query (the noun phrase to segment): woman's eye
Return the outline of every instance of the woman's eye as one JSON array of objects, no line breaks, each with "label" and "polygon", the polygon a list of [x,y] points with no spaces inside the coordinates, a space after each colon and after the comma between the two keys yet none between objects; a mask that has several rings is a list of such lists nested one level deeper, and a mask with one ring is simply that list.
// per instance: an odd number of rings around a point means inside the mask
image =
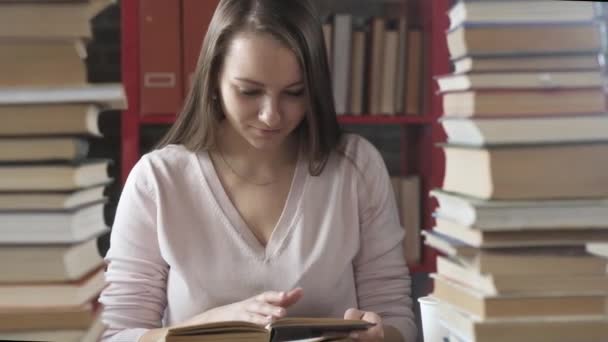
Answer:
[{"label": "woman's eye", "polygon": [[261,92],[260,90],[250,89],[241,89],[240,92],[242,95],[249,96],[256,96],[260,94]]},{"label": "woman's eye", "polygon": [[300,89],[298,90],[294,90],[286,91],[286,94],[290,96],[297,97],[298,97],[304,94],[304,89]]}]

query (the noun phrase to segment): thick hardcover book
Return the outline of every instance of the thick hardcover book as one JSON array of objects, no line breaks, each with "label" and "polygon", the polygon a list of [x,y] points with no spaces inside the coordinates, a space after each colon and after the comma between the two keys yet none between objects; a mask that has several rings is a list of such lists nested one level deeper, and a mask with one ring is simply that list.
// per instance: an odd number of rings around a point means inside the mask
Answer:
[{"label": "thick hardcover book", "polygon": [[497,24],[493,23],[481,24],[464,24],[451,30],[447,34],[448,49],[452,58],[457,58],[472,54],[482,55],[523,54],[546,54],[576,52],[595,52],[603,50],[604,25],[598,21],[578,23],[555,23],[541,24],[537,23],[519,24]]}]

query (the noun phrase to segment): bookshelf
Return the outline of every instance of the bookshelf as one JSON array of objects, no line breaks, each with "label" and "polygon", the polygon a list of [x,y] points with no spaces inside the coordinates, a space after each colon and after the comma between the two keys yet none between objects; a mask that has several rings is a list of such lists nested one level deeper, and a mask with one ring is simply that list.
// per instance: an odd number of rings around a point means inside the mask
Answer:
[{"label": "bookshelf", "polygon": [[[447,54],[444,32],[448,25],[448,19],[446,15],[449,0],[409,0],[416,12],[410,18],[414,17],[424,36],[424,56],[426,72],[424,72],[423,109],[420,115],[342,115],[337,118],[341,124],[356,125],[395,125],[400,127],[401,176],[418,175],[421,181],[421,229],[431,229],[433,225],[432,213],[436,204],[428,195],[430,190],[440,185],[443,177],[444,162],[442,152],[434,145],[445,138],[436,120],[441,114],[441,98],[436,95],[437,88],[433,80],[434,76],[448,73]],[[140,56],[140,1],[122,1],[121,8],[122,81],[128,98],[129,108],[122,113],[121,179],[123,183],[140,156],[140,133],[143,126],[150,125],[169,125],[175,120],[175,113],[162,113],[151,115],[142,115],[140,92],[141,81]],[[422,272],[427,273],[435,270],[435,252],[430,248],[422,247],[421,263],[409,265],[412,273]],[[391,0],[392,3],[406,3],[407,0]]]}]

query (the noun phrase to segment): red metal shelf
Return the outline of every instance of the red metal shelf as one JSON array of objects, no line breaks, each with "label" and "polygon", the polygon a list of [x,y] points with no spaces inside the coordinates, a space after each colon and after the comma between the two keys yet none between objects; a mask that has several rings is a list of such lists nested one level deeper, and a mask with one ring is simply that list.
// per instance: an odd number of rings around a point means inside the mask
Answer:
[{"label": "red metal shelf", "polygon": [[408,263],[408,267],[411,274],[416,273],[432,273],[436,271],[436,257],[438,253],[433,249],[423,244],[421,240],[422,248],[422,253],[420,262],[416,263]]},{"label": "red metal shelf", "polygon": [[176,117],[176,115],[170,114],[165,114],[161,115],[148,115],[140,117],[140,123],[145,124],[171,124],[175,121]]},{"label": "red metal shelf", "polygon": [[[364,124],[368,125],[381,124],[402,125],[409,124],[433,124],[434,119],[426,115],[419,115],[410,114],[406,115],[342,115],[338,116],[338,122],[344,124]],[[140,124],[172,124],[175,120],[176,116],[172,114],[162,114],[160,115],[150,115],[140,117]]]},{"label": "red metal shelf", "polygon": [[435,270],[434,266],[422,264],[408,264],[408,267],[410,274],[421,273],[433,273]]}]

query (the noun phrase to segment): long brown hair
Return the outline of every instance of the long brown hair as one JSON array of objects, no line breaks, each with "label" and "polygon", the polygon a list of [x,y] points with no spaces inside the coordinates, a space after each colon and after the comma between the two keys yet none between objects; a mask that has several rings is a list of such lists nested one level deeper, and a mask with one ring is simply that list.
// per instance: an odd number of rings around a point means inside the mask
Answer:
[{"label": "long brown hair", "polygon": [[317,10],[309,0],[221,0],[212,19],[202,46],[191,88],[185,100],[184,106],[175,123],[159,143],[157,148],[161,148],[169,144],[181,144],[191,150],[209,150],[214,148],[219,125],[224,117],[219,100],[212,100],[219,92],[219,74],[230,43],[236,34],[243,32],[261,32],[270,34],[294,52],[305,76],[305,84],[309,105],[305,118],[297,129],[305,142],[309,160],[309,172],[313,175],[318,175],[322,172],[331,152],[337,147],[341,137],[341,131],[337,121],[333,100],[330,75],[321,23]]}]

